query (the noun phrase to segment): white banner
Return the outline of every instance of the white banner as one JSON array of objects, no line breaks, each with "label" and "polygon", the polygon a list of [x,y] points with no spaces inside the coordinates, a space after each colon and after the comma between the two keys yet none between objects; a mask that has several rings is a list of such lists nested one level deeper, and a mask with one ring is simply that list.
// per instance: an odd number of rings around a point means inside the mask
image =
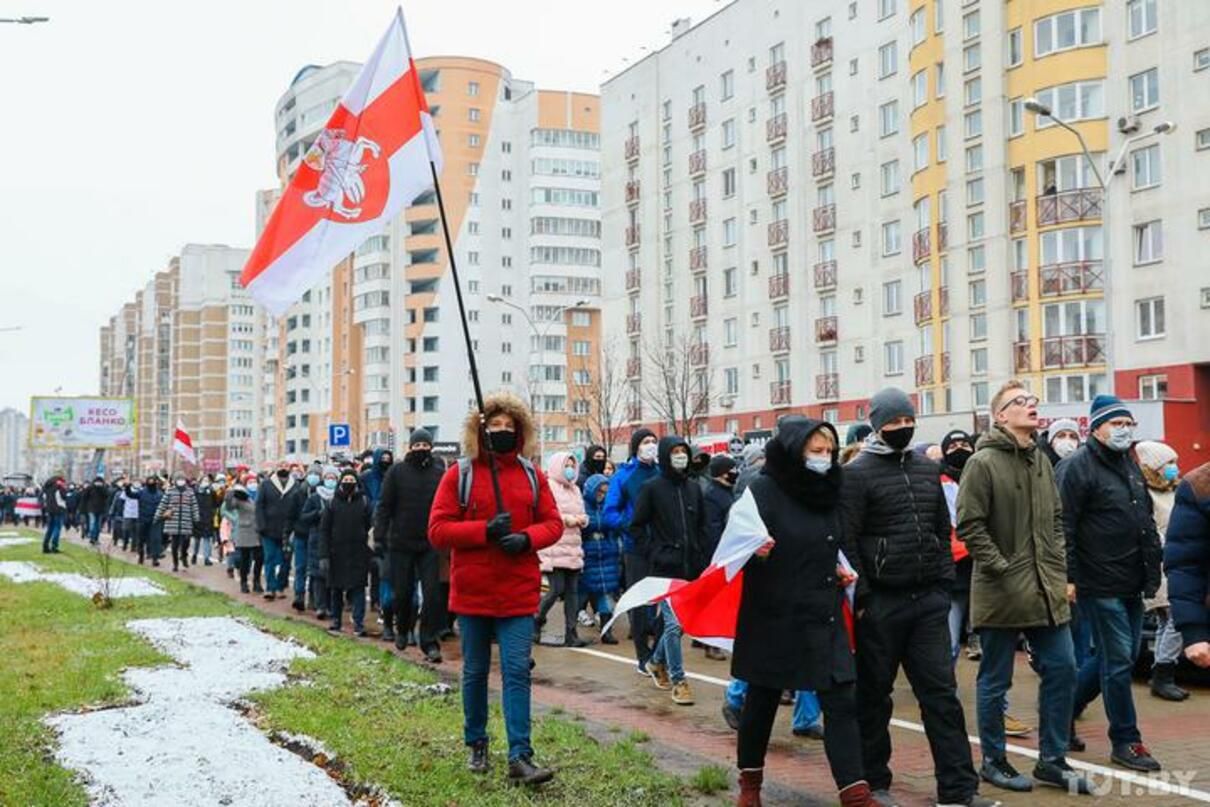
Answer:
[{"label": "white banner", "polygon": [[31,402],[30,427],[30,444],[32,448],[111,448],[128,447],[133,444],[135,432],[135,413],[133,400],[125,398],[71,397],[32,397]]}]

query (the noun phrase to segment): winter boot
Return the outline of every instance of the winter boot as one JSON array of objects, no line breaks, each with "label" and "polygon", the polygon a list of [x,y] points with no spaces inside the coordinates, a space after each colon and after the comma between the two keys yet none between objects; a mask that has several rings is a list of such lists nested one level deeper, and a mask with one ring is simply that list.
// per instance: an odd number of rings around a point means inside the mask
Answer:
[{"label": "winter boot", "polygon": [[1183,701],[1189,697],[1189,692],[1177,686],[1175,681],[1176,663],[1158,663],[1154,666],[1150,686],[1152,695],[1161,699],[1176,702]]},{"label": "winter boot", "polygon": [[736,802],[737,807],[761,807],[761,791],[763,780],[763,767],[754,769],[741,769],[739,775],[740,794]]},{"label": "winter boot", "polygon": [[576,629],[573,625],[565,631],[564,647],[575,648],[580,648],[588,646],[590,642],[579,637]]},{"label": "winter boot", "polygon": [[878,807],[878,802],[873,799],[869,785],[866,781],[861,780],[847,786],[839,791],[839,796],[842,807]]}]

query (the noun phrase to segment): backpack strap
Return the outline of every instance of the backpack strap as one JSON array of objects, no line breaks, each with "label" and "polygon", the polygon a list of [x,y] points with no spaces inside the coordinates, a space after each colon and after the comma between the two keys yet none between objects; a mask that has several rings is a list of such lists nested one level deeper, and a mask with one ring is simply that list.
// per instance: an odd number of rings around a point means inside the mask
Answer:
[{"label": "backpack strap", "polygon": [[536,518],[539,500],[539,486],[537,473],[536,469],[530,460],[524,457],[518,457],[518,460],[525,472],[530,483],[532,495],[532,514]]},{"label": "backpack strap", "polygon": [[[461,510],[464,514],[468,507],[473,480],[473,464],[470,458],[465,457],[458,459],[458,499]],[[532,496],[532,514],[537,515],[540,491],[536,468],[530,460],[524,457],[518,457],[518,461],[525,472],[531,488]]]}]

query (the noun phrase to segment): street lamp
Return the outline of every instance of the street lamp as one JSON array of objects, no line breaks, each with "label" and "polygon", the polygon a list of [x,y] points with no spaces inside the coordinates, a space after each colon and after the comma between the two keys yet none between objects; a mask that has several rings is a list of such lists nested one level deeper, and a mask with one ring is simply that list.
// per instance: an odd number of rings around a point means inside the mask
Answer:
[{"label": "street lamp", "polygon": [[[514,309],[522,314],[529,325],[532,332],[539,340],[539,365],[544,369],[545,365],[546,337],[553,326],[561,321],[567,311],[577,309],[588,305],[589,301],[585,299],[580,299],[569,305],[557,307],[554,314],[546,323],[545,327],[540,329],[534,321],[526,308],[497,294],[487,294],[486,299],[490,302],[501,304]],[[531,389],[530,403],[531,407],[537,410],[539,435],[539,453],[540,461],[545,460],[545,429],[544,406],[535,406],[534,394]]]},{"label": "street lamp", "polygon": [[9,23],[27,25],[39,23],[49,22],[49,17],[23,16],[16,18],[0,18],[0,23]]},{"label": "street lamp", "polygon": [[1178,126],[1169,120],[1161,122],[1148,131],[1140,133],[1126,139],[1115,158],[1108,163],[1107,176],[1103,177],[1080,132],[1068,123],[1054,115],[1053,110],[1033,97],[1029,97],[1023,103],[1024,109],[1038,116],[1047,118],[1074,135],[1079,143],[1085,160],[1095,177],[1101,192],[1101,215],[1103,259],[1102,269],[1104,290],[1103,297],[1105,304],[1105,359],[1110,393],[1114,394],[1116,386],[1113,343],[1114,335],[1111,325],[1112,319],[1111,281],[1112,231],[1109,225],[1109,214],[1110,206],[1109,191],[1115,176],[1124,172],[1127,153],[1131,146],[1150,137],[1172,134]]}]

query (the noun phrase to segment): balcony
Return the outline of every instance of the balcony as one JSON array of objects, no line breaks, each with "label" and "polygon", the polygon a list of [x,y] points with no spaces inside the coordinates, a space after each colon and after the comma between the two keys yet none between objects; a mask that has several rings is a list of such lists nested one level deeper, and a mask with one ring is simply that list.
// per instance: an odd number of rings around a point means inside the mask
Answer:
[{"label": "balcony", "polygon": [[926,291],[916,294],[914,298],[914,317],[916,326],[920,326],[932,320],[933,314],[932,291],[927,289]]},{"label": "balcony", "polygon": [[1102,192],[1098,189],[1085,188],[1075,190],[1037,196],[1036,218],[1038,227],[1074,221],[1099,220],[1102,216]]},{"label": "balcony", "polygon": [[767,190],[769,195],[773,197],[779,196],[785,194],[788,190],[788,168],[786,166],[769,171],[767,175]]},{"label": "balcony", "polygon": [[635,135],[626,139],[624,146],[624,150],[625,158],[628,162],[637,160],[639,158],[640,146],[639,136]]},{"label": "balcony", "polygon": [[787,79],[787,63],[783,60],[768,67],[766,71],[766,88],[770,93],[781,90],[785,87]]},{"label": "balcony", "polygon": [[823,37],[818,40],[812,45],[811,52],[811,63],[813,68],[818,68],[831,63],[833,56],[833,41],[831,37]]},{"label": "balcony", "polygon": [[788,381],[777,381],[771,382],[770,389],[770,402],[773,407],[785,407],[790,405],[791,397],[791,383]]},{"label": "balcony", "polygon": [[629,314],[626,319],[626,333],[631,335],[636,334],[641,330],[641,314]]},{"label": "balcony", "polygon": [[690,298],[690,309],[691,317],[695,319],[705,317],[707,314],[708,307],[706,295],[697,295]]},{"label": "balcony", "polygon": [[788,121],[786,113],[780,113],[766,120],[766,130],[767,142],[772,143],[785,139],[788,128]]},{"label": "balcony", "polygon": [[1020,270],[1012,273],[1010,277],[1010,281],[1013,303],[1027,302],[1029,298],[1028,270]]},{"label": "balcony", "polygon": [[626,413],[627,420],[633,422],[640,421],[642,418],[642,408],[641,403],[633,402],[627,404]]},{"label": "balcony", "polygon": [[818,206],[813,210],[813,232],[818,233],[828,232],[835,229],[836,221],[836,208],[835,203]]},{"label": "balcony", "polygon": [[635,204],[639,201],[640,195],[640,180],[627,180],[625,187],[625,202],[628,204]]},{"label": "balcony", "polygon": [[709,345],[706,343],[698,343],[690,345],[689,356],[689,362],[692,367],[703,367],[709,363]]},{"label": "balcony", "polygon": [[768,285],[769,298],[772,299],[787,297],[789,293],[789,275],[786,271],[770,275]]},{"label": "balcony", "polygon": [[1025,200],[1011,201],[1009,206],[1010,220],[1010,234],[1014,234],[1024,232],[1027,228],[1027,204]]},{"label": "balcony", "polygon": [[947,250],[947,241],[948,229],[946,221],[940,221],[937,226],[937,249],[938,253],[945,253]]},{"label": "balcony", "polygon": [[707,246],[699,246],[691,248],[689,257],[690,267],[691,270],[699,270],[707,268]]},{"label": "balcony", "polygon": [[697,175],[705,172],[707,165],[707,152],[703,149],[694,152],[689,155],[688,165],[690,175]]},{"label": "balcony", "polygon": [[915,361],[915,385],[918,387],[926,387],[935,384],[934,365],[934,356],[930,354],[918,357]]},{"label": "balcony", "polygon": [[1045,298],[1104,290],[1104,278],[1101,260],[1094,261],[1077,261],[1043,266],[1039,268],[1040,282],[1040,295]]},{"label": "balcony", "polygon": [[1106,341],[1104,333],[1046,338],[1042,340],[1042,369],[1083,367],[1089,365],[1105,363],[1105,345]]},{"label": "balcony", "polygon": [[700,102],[689,107],[688,114],[688,119],[689,129],[693,131],[704,127],[706,123],[706,106],[704,102]]},{"label": "balcony", "polygon": [[942,318],[948,317],[950,313],[949,297],[948,286],[942,286],[939,290],[939,305],[940,311],[939,316]]},{"label": "balcony", "polygon": [[626,377],[632,379],[641,377],[641,358],[637,357],[631,357],[627,359],[626,368]]},{"label": "balcony", "polygon": [[1031,369],[1031,346],[1029,341],[1019,341],[1014,344],[1013,349],[1014,372],[1029,372]]},{"label": "balcony", "polygon": [[697,224],[705,221],[707,212],[707,200],[704,198],[692,200],[689,205],[689,220],[690,224]]},{"label": "balcony", "polygon": [[641,271],[637,269],[627,270],[625,277],[625,288],[627,292],[636,291],[640,289],[641,283]]},{"label": "balcony", "polygon": [[943,384],[948,383],[951,377],[951,355],[948,351],[941,354],[941,380]]},{"label": "balcony", "polygon": [[912,246],[913,262],[919,263],[929,258],[931,254],[930,235],[931,231],[929,227],[924,227],[913,234]]},{"label": "balcony", "polygon": [[828,316],[817,318],[815,322],[815,338],[817,343],[824,343],[835,342],[838,337],[838,318],[835,316]]},{"label": "balcony", "polygon": [[820,400],[834,400],[839,398],[839,378],[837,373],[830,373],[816,375],[816,397]]},{"label": "balcony", "polygon": [[789,221],[785,219],[782,219],[769,223],[767,230],[768,244],[770,248],[785,246],[788,242]]},{"label": "balcony", "polygon": [[811,102],[811,113],[813,122],[820,122],[833,117],[834,111],[834,91],[829,91],[825,93],[814,97]]},{"label": "balcony", "polygon": [[640,241],[640,229],[638,225],[631,225],[626,228],[625,235],[625,243],[627,247],[633,247],[638,245]]},{"label": "balcony", "polygon": [[788,326],[772,327],[769,332],[770,342],[770,351],[776,353],[790,351],[790,329]]},{"label": "balcony", "polygon": [[837,269],[837,262],[833,260],[816,263],[813,268],[814,284],[817,291],[836,287],[838,274]]},{"label": "balcony", "polygon": [[828,176],[834,173],[835,167],[835,151],[834,147],[830,147],[814,152],[812,156],[812,166],[813,176],[817,178]]}]

